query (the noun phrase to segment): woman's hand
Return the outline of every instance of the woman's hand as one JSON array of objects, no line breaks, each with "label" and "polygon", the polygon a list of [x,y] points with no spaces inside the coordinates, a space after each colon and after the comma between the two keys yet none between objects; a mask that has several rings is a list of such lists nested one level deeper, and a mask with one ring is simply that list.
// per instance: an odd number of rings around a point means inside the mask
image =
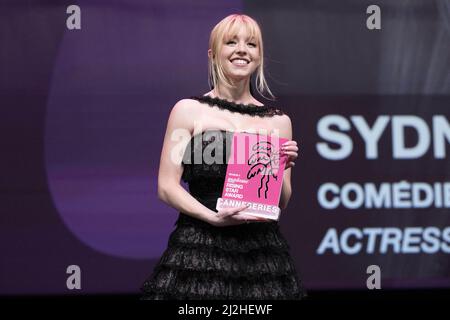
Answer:
[{"label": "woman's hand", "polygon": [[292,140],[285,142],[281,147],[281,155],[283,156],[287,156],[286,164],[285,169],[287,169],[295,166],[295,162],[293,162],[297,159],[298,155],[297,151],[299,150],[297,146],[297,142],[293,140]]},{"label": "woman's hand", "polygon": [[212,225],[220,227],[227,226],[243,224],[253,222],[266,222],[270,220],[266,219],[245,214],[240,212],[248,208],[247,204],[242,206],[234,208],[224,208],[219,210],[214,217],[210,222]]}]

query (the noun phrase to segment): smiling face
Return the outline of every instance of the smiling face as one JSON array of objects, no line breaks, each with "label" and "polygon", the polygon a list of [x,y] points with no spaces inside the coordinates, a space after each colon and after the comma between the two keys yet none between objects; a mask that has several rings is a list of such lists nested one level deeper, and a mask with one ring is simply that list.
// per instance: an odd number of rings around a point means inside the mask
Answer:
[{"label": "smiling face", "polygon": [[257,39],[251,35],[247,28],[241,27],[235,35],[227,35],[223,40],[218,56],[219,62],[223,69],[224,75],[231,80],[239,80],[250,77],[260,64],[260,50]]},{"label": "smiling face", "polygon": [[257,23],[251,18],[245,15],[234,14],[227,17],[215,26],[211,33],[208,52],[209,60],[209,64],[210,82],[213,87],[217,87],[219,83],[228,86],[233,86],[235,82],[247,79],[256,71],[258,77],[263,79],[262,69],[263,63],[263,48],[261,32]]}]

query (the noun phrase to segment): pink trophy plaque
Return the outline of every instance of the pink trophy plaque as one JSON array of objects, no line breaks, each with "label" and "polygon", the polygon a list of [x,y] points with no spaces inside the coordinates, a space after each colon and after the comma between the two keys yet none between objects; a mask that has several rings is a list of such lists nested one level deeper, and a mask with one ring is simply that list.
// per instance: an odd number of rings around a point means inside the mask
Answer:
[{"label": "pink trophy plaque", "polygon": [[232,139],[231,148],[223,190],[222,197],[217,199],[216,209],[235,207],[250,204],[249,208],[242,211],[242,213],[274,220],[278,220],[280,213],[279,202],[281,193],[283,178],[283,174],[286,162],[286,156],[280,156],[280,146],[289,139],[276,136],[262,135],[250,133],[234,132]]}]

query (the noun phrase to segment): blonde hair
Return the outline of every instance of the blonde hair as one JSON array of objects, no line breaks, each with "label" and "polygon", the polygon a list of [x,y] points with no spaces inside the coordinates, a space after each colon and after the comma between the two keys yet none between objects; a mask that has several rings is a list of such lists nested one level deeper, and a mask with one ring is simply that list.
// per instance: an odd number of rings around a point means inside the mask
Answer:
[{"label": "blonde hair", "polygon": [[271,98],[276,99],[269,88],[264,75],[264,68],[263,45],[261,30],[257,22],[249,16],[242,14],[233,14],[226,17],[215,26],[211,32],[209,42],[209,48],[212,52],[208,60],[208,72],[209,76],[208,80],[211,87],[217,88],[219,83],[223,83],[227,86],[234,87],[234,86],[224,73],[222,64],[221,64],[219,59],[215,59],[220,51],[224,43],[224,38],[229,39],[236,35],[241,27],[244,26],[249,33],[251,37],[255,38],[259,49],[260,59],[260,63],[256,71],[256,82],[257,90],[263,97],[267,98],[264,94],[266,91]]}]

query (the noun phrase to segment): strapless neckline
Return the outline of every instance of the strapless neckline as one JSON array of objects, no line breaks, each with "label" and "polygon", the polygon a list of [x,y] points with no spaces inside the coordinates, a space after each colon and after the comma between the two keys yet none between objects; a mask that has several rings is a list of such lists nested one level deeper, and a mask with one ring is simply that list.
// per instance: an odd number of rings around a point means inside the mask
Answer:
[{"label": "strapless neckline", "polygon": [[276,115],[283,115],[284,112],[276,108],[265,105],[259,106],[252,104],[243,104],[237,103],[216,97],[204,96],[191,96],[190,99],[194,99],[202,103],[205,103],[212,107],[214,106],[220,109],[225,110],[236,113],[246,114],[254,117],[255,116],[263,117],[268,116],[270,117]]}]

